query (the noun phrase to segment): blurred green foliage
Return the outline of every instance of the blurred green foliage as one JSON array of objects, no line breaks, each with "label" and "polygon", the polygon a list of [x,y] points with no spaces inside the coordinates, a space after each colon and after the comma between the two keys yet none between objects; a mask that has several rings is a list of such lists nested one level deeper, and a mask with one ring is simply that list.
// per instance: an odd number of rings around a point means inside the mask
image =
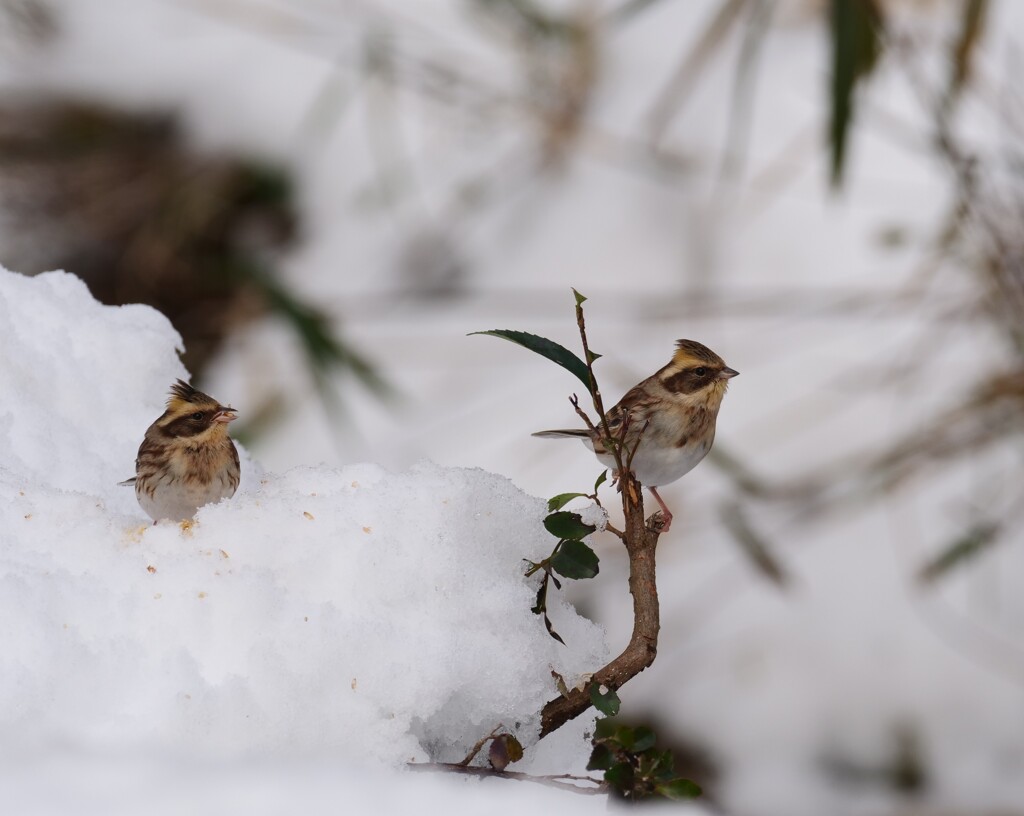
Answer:
[{"label": "blurred green foliage", "polygon": [[4,182],[7,216],[21,227],[3,248],[3,263],[28,274],[61,267],[83,277],[95,297],[106,304],[145,303],[163,312],[183,337],[185,366],[197,378],[229,334],[264,314],[275,317],[291,327],[321,396],[331,400],[330,373],[346,372],[379,397],[392,392],[372,363],[338,332],[339,318],[305,301],[276,270],[279,257],[294,245],[300,231],[291,176],[282,166],[229,155],[202,155],[191,149],[171,114],[134,115],[97,105],[58,99],[30,104],[11,102],[0,109],[0,180]]}]

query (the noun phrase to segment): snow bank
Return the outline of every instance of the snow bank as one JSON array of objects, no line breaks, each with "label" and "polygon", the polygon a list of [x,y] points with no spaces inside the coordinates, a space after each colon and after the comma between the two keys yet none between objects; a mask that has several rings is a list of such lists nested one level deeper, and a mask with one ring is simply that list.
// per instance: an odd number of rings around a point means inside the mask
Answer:
[{"label": "snow bank", "polygon": [[[546,556],[554,542],[541,525],[546,505],[493,473],[423,464],[397,475],[373,465],[299,468],[284,474],[260,474],[243,453],[243,483],[234,499],[201,509],[194,524],[149,526],[131,491],[115,484],[132,473],[135,452],[146,426],[160,413],[168,385],[184,372],[175,352],[181,341],[163,316],[146,306],[106,307],[95,302],[79,279],[59,272],[28,278],[0,270],[0,642],[0,751],[8,757],[66,749],[115,754],[139,750],[218,758],[324,756],[388,768],[413,760],[458,760],[476,740],[501,723],[534,743],[539,709],[554,693],[552,668],[571,679],[604,663],[607,654],[601,630],[565,605],[552,611],[568,648],[553,641],[531,609],[535,586],[523,576],[523,559]],[[587,755],[580,724],[561,759],[573,771]]]}]

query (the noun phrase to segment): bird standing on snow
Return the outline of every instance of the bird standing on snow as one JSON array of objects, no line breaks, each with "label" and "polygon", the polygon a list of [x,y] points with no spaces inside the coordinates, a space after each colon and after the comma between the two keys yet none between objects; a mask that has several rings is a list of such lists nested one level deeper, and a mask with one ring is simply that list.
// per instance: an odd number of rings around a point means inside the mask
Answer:
[{"label": "bird standing on snow", "polygon": [[134,485],[140,506],[155,522],[164,519],[176,521],[190,519],[201,506],[233,496],[239,484],[240,469],[237,451],[228,433],[228,424],[237,418],[237,412],[179,379],[171,388],[165,411],[147,430],[136,459],[136,477],[120,484]]},{"label": "bird standing on snow", "polygon": [[[672,360],[664,367],[632,388],[607,414],[608,429],[613,439],[623,434],[623,421],[627,422],[623,439],[623,461],[634,451],[631,468],[639,482],[649,489],[664,513],[664,532],[670,529],[672,515],[657,492],[657,487],[674,482],[695,467],[710,451],[715,435],[717,415],[730,379],[739,373],[727,366],[722,358],[701,343],[690,340],[679,340]],[[579,438],[593,450],[602,464],[614,470],[616,466],[613,453],[605,448],[603,427],[599,423],[597,435],[586,429],[540,431],[533,436]]]}]

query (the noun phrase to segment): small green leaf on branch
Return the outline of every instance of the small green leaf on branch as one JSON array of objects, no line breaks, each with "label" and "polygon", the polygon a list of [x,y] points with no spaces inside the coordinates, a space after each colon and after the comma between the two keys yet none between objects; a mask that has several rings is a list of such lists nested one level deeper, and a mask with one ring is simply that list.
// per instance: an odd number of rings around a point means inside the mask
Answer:
[{"label": "small green leaf on branch", "polygon": [[651,729],[644,726],[639,726],[632,730],[632,744],[631,749],[635,752],[641,752],[646,751],[654,747],[656,743],[656,733]]},{"label": "small green leaf on branch", "polygon": [[699,785],[689,780],[682,778],[678,778],[674,780],[657,785],[655,789],[657,793],[669,799],[676,800],[689,799],[698,797],[702,795],[702,790]]},{"label": "small green leaf on branch", "polygon": [[551,560],[551,567],[561,575],[571,579],[587,579],[595,577],[599,571],[599,559],[590,547],[581,541],[571,539],[564,541]]},{"label": "small green leaf on branch", "polygon": [[584,523],[580,514],[567,511],[559,511],[550,514],[544,520],[544,526],[551,534],[559,538],[570,539],[580,539],[596,531],[596,526]]},{"label": "small green leaf on branch", "polygon": [[[601,686],[599,683],[593,683],[590,688],[590,695],[591,701],[598,711],[607,716],[614,716],[618,714],[620,707],[620,700],[615,690]],[[605,688],[604,693],[600,690]]]},{"label": "small green leaf on branch", "polygon": [[586,767],[587,770],[607,770],[615,764],[616,760],[615,753],[606,745],[599,743],[594,745],[593,751]]},{"label": "small green leaf on branch", "polygon": [[574,498],[586,497],[586,494],[577,492],[570,492],[557,495],[548,500],[548,508],[549,512],[558,511]]},{"label": "small green leaf on branch", "polygon": [[620,792],[631,791],[634,785],[635,774],[632,766],[626,762],[619,762],[606,771],[603,778],[615,789]]},{"label": "small green leaf on branch", "polygon": [[632,802],[658,796],[674,800],[694,798],[702,794],[700,787],[692,781],[680,778],[674,771],[674,758],[670,750],[657,750],[655,733],[645,726],[635,727],[620,725],[609,719],[599,719],[596,725],[591,756],[587,766],[588,770],[604,771],[604,780],[609,783],[613,794]]}]

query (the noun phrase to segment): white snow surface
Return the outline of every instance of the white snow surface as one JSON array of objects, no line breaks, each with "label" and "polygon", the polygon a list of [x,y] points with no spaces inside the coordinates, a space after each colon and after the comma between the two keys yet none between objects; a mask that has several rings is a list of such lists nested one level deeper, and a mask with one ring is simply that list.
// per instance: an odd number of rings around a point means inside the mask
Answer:
[{"label": "white snow surface", "polygon": [[[29,777],[62,764],[55,756],[172,757],[228,762],[315,756],[320,763],[344,762],[350,778],[364,765],[378,775],[411,761],[461,760],[475,741],[502,723],[528,745],[535,743],[540,709],[555,693],[552,668],[571,681],[608,658],[602,630],[551,595],[553,617],[568,646],[557,644],[531,612],[537,580],[524,578],[523,558],[540,560],[555,543],[540,524],[547,507],[500,475],[423,463],[399,474],[374,466],[300,467],[283,474],[260,473],[243,453],[243,481],[235,498],[200,509],[194,524],[149,524],[130,490],[115,483],[132,473],[136,447],[174,378],[186,375],[174,351],[181,341],[163,316],[146,306],[106,307],[94,301],[82,281],[67,273],[49,273],[31,278],[0,270],[0,545],[0,753],[8,770],[35,756]],[[561,771],[580,771],[588,753],[581,732],[594,721],[583,717],[559,747],[534,761]]]}]

